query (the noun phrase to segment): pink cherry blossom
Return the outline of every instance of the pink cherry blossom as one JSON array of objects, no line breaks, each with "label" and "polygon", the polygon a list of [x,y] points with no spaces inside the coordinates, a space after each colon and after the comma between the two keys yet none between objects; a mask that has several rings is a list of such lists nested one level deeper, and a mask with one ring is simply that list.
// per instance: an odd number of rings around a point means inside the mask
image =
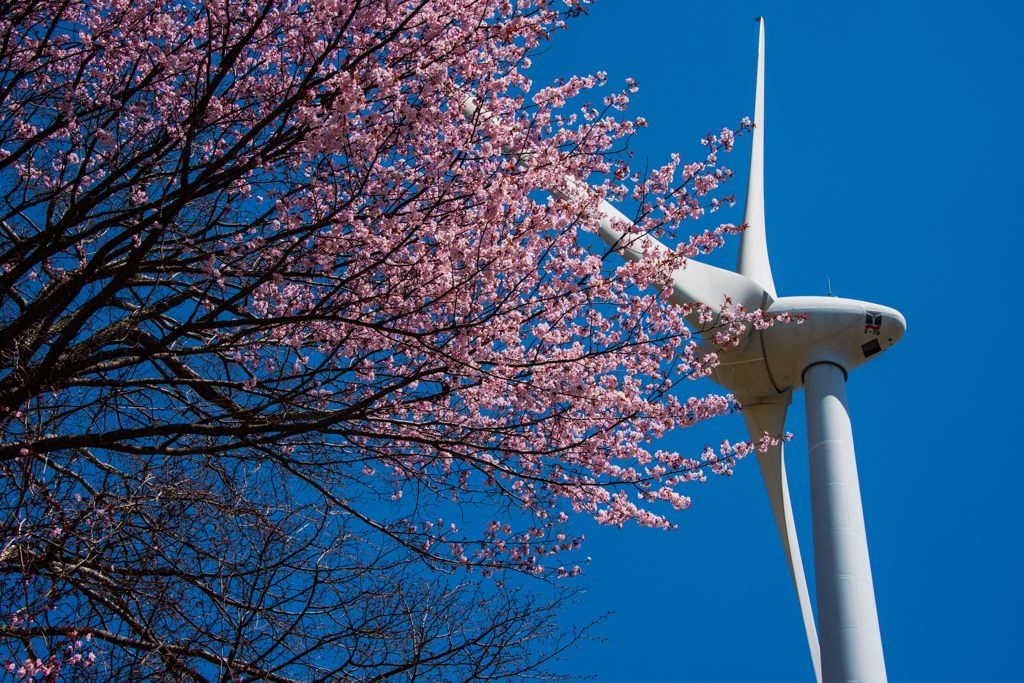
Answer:
[{"label": "pink cherry blossom", "polygon": [[[648,123],[628,110],[637,82],[612,83],[603,71],[534,84],[529,64],[588,3],[496,0],[282,0],[187,3],[170,0],[18,0],[0,21],[0,181],[0,300],[0,529],[0,623],[7,673],[19,681],[55,679],[92,665],[109,680],[177,679],[184,675],[276,680],[383,678],[414,659],[396,644],[392,663],[375,644],[402,643],[426,652],[444,639],[453,645],[419,674],[426,680],[461,679],[493,654],[495,679],[539,664],[529,642],[552,633],[552,610],[527,601],[506,583],[509,573],[567,579],[579,575],[583,536],[572,522],[581,514],[608,525],[673,529],[693,503],[694,483],[730,474],[755,445],[745,442],[674,452],[655,448],[653,440],[738,409],[732,395],[691,396],[689,381],[711,373],[720,349],[738,343],[748,329],[789,322],[727,304],[719,315],[698,304],[682,309],[669,302],[670,273],[721,245],[744,226],[694,224],[734,198],[726,192],[733,174],[718,161],[752,124],[704,136],[705,157],[688,165],[676,154],[642,177],[619,150]],[[603,200],[634,208],[620,229],[679,245],[628,264],[593,241]],[[699,339],[682,317],[693,311],[706,326]]]}]

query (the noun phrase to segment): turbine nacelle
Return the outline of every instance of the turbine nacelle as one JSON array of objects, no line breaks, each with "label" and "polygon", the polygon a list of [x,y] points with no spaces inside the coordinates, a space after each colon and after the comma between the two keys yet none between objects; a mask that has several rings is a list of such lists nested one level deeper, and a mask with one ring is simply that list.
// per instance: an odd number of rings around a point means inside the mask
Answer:
[{"label": "turbine nacelle", "polygon": [[720,363],[711,376],[717,383],[739,395],[741,401],[779,394],[802,387],[804,370],[817,363],[833,363],[847,373],[888,349],[902,338],[906,330],[906,321],[900,313],[892,308],[858,300],[815,296],[797,296],[777,298],[766,310],[773,315],[787,314],[798,320],[786,323],[778,323],[765,330],[753,330],[740,345],[719,352]]}]

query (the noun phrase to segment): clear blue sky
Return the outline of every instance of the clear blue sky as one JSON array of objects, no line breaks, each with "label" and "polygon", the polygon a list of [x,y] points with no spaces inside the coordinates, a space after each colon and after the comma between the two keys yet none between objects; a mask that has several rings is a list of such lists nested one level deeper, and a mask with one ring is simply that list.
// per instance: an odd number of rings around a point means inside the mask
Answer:
[{"label": "clear blue sky", "polygon": [[[651,127],[632,143],[638,160],[661,164],[673,150],[696,160],[700,135],[752,114],[758,14],[767,17],[766,126],[767,226],[775,279],[780,295],[825,294],[828,276],[837,295],[895,306],[908,318],[908,334],[897,347],[853,373],[848,386],[881,626],[890,681],[1024,681],[1020,650],[1024,606],[1021,492],[1024,476],[1019,419],[1020,361],[1019,261],[1022,249],[1020,120],[1023,12],[1019,3],[887,3],[601,1],[535,61],[535,80],[606,69],[613,83],[632,75],[642,84],[632,111],[648,118]],[[677,514],[678,532],[587,528],[590,587],[570,616],[579,622],[608,611],[615,612],[598,631],[611,642],[583,646],[564,663],[565,670],[595,674],[598,681],[813,681],[794,592],[755,461],[741,463],[733,480],[715,479],[691,490],[696,508]],[[803,396],[799,393],[790,413],[789,474],[806,566],[813,577]],[[732,418],[669,437],[667,445],[686,452],[743,433],[740,420]],[[745,142],[728,162],[739,174],[734,187],[742,197],[749,149]],[[715,261],[733,264],[735,244]],[[741,222],[742,201],[725,219]]]}]

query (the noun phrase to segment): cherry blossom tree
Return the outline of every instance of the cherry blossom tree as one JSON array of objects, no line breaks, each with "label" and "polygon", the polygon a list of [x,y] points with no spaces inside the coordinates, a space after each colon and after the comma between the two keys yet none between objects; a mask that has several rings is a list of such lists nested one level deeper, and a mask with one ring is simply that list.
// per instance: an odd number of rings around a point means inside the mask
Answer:
[{"label": "cherry blossom tree", "polygon": [[[577,0],[217,0],[10,0],[0,18],[0,660],[16,680],[467,680],[529,677],[571,640],[552,620],[565,592],[545,601],[522,586],[523,577],[560,579],[579,573],[581,538],[568,521],[578,512],[604,523],[670,527],[667,511],[689,507],[683,484],[728,471],[749,443],[687,455],[650,449],[651,439],[734,409],[730,396],[678,399],[672,388],[712,367],[680,315],[650,284],[737,228],[726,225],[699,234],[675,254],[628,265],[579,235],[593,231],[598,201],[632,195],[639,203],[638,230],[674,237],[681,223],[715,209],[726,197],[711,198],[730,174],[716,159],[734,143],[731,130],[707,137],[708,158],[680,169],[678,157],[641,179],[630,169],[624,145],[644,121],[623,115],[633,83],[609,94],[602,74],[535,87],[528,76],[531,55],[583,7]],[[563,186],[567,177],[591,183],[557,200],[541,190]],[[466,118],[461,104],[471,94],[483,108]]]}]

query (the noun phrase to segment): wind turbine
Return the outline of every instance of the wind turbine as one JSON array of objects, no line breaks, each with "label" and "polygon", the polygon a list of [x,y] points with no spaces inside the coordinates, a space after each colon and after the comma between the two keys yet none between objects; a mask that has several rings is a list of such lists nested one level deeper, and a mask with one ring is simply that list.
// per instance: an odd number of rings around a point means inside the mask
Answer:
[{"label": "wind turbine", "polygon": [[[767,251],[764,200],[764,20],[759,18],[760,25],[753,137],[745,216],[736,272],[690,260],[672,275],[673,287],[669,300],[680,305],[703,304],[720,314],[727,299],[748,309],[805,317],[803,324],[780,324],[763,330],[749,329],[739,345],[719,352],[720,363],[711,378],[735,394],[741,404],[747,428],[755,443],[765,434],[781,435],[793,391],[804,388],[807,415],[813,535],[820,643],[807,587],[792,513],[781,440],[757,457],[798,596],[816,679],[825,683],[883,683],[887,680],[874,593],[845,385],[849,372],[896,344],[906,331],[906,319],[895,309],[858,300],[816,296],[778,297]],[[626,259],[636,260],[669,248],[647,234],[620,231],[616,226],[632,223],[608,202],[601,202],[598,235]],[[479,105],[469,96],[463,100],[463,115],[472,119]],[[563,197],[582,183],[567,177],[566,188],[549,190]],[[686,317],[696,323],[695,312]]]},{"label": "wind turbine", "polygon": [[[845,385],[849,372],[898,342],[906,331],[906,319],[893,308],[857,300],[815,296],[778,297],[775,287],[767,251],[764,200],[764,20],[759,18],[760,27],[751,164],[744,221],[748,225],[741,236],[736,273],[692,261],[673,274],[672,302],[682,304],[703,303],[709,306],[728,299],[751,310],[761,308],[770,314],[788,313],[807,317],[803,324],[776,325],[764,330],[749,330],[739,346],[719,353],[720,363],[712,378],[739,398],[749,433],[756,442],[765,433],[781,435],[793,391],[803,387],[806,401],[820,647],[795,531],[781,441],[757,457],[797,592],[817,680],[827,683],[883,683],[887,680],[872,579]],[[602,204],[601,237],[627,258],[638,259],[652,248],[666,248],[649,237],[620,232],[612,226],[627,219],[609,204]]]}]

